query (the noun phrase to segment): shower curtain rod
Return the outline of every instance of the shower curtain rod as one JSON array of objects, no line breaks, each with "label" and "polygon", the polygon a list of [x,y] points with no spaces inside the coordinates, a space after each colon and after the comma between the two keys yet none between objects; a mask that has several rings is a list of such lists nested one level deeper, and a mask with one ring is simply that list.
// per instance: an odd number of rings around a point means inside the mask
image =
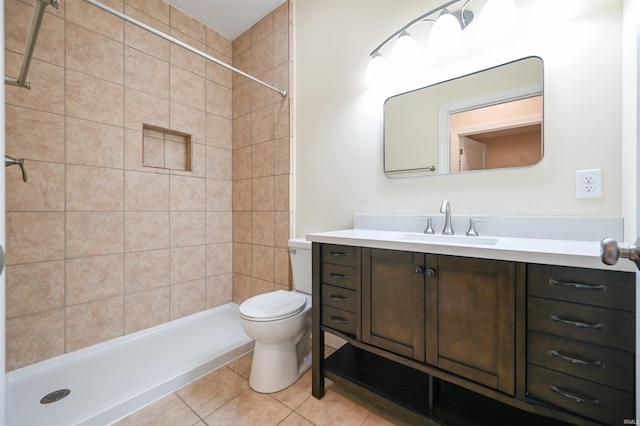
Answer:
[{"label": "shower curtain rod", "polygon": [[111,14],[119,17],[135,25],[160,37],[184,48],[194,53],[219,65],[243,76],[272,90],[277,92],[283,97],[287,97],[287,91],[283,89],[279,89],[244,72],[222,61],[199,50],[179,40],[156,29],[114,9],[99,2],[94,0],[83,0]]},{"label": "shower curtain rod", "polygon": [[19,77],[15,79],[5,76],[5,84],[30,89],[30,83],[26,82],[26,80],[35,46],[41,24],[45,11],[46,6],[50,5],[58,9],[59,7],[59,0],[36,0],[32,17],[30,28],[27,37],[22,67]]}]

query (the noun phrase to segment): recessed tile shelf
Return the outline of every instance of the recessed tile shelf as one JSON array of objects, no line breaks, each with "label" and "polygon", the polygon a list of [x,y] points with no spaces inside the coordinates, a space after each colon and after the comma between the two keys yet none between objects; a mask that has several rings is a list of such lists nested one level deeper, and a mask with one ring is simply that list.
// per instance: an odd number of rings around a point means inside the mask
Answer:
[{"label": "recessed tile shelf", "polygon": [[192,155],[191,136],[186,133],[163,128],[156,126],[143,124],[143,166],[148,167],[172,170],[187,171],[191,171],[191,159]]}]

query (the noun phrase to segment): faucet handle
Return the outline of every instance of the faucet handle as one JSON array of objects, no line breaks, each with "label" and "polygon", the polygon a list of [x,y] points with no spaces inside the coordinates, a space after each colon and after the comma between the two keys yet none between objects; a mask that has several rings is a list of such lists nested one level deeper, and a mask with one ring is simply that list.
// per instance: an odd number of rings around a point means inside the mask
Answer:
[{"label": "faucet handle", "polygon": [[432,226],[432,218],[430,217],[422,219],[418,219],[418,221],[422,221],[427,222],[425,230],[422,232],[425,234],[435,234],[435,232]]},{"label": "faucet handle", "polygon": [[476,223],[488,223],[488,221],[482,220],[469,219],[469,229],[466,234],[468,236],[479,236],[475,226]]}]

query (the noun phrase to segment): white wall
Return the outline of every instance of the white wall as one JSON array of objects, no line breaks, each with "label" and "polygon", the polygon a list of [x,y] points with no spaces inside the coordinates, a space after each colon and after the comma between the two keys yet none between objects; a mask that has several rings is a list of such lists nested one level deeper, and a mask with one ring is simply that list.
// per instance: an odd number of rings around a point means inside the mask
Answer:
[{"label": "white wall", "polygon": [[[371,50],[401,26],[443,2],[431,0],[294,0],[294,69],[295,201],[295,235],[351,227],[352,213],[436,214],[443,199],[450,199],[454,214],[484,215],[622,216],[621,168],[622,158],[622,0],[574,1],[575,7],[560,23],[544,17],[562,15],[559,1],[541,0],[552,13],[537,15],[534,0],[518,0],[521,13],[515,29],[497,39],[483,39],[476,22],[465,31],[465,45],[454,52],[428,58],[419,73],[406,77],[394,88],[378,89],[367,87],[364,77]],[[391,94],[434,83],[530,55],[540,56],[545,62],[545,103],[544,158],[538,165],[527,168],[455,175],[394,179],[386,178],[382,171],[382,102]],[[575,169],[601,168],[604,182],[602,199],[577,200],[575,196]]]}]

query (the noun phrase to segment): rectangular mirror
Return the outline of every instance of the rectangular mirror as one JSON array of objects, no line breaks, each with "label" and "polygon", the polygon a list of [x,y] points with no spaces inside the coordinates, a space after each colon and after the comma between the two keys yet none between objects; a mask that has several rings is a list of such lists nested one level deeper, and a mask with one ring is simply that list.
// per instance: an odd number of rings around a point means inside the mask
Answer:
[{"label": "rectangular mirror", "polygon": [[537,57],[529,57],[388,98],[384,105],[384,171],[387,177],[407,177],[529,166],[541,161],[543,154],[543,61]]}]

